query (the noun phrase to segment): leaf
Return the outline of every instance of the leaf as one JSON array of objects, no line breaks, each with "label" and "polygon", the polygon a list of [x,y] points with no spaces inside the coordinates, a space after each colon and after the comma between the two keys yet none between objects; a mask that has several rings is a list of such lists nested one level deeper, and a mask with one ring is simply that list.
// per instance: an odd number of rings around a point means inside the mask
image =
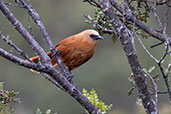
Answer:
[{"label": "leaf", "polygon": [[[98,97],[98,96],[95,90],[93,89],[89,92],[85,89],[83,87],[82,93],[83,91],[83,95],[87,97],[90,102],[95,105],[95,107],[99,108],[102,114],[103,114],[107,113],[105,112],[111,109],[112,105],[112,104],[108,106],[109,105],[105,105],[105,103],[101,101],[100,100]],[[88,111],[87,113],[89,114]]]},{"label": "leaf", "polygon": [[144,39],[147,39],[151,36],[149,34],[142,30],[140,30],[140,31],[136,33],[139,35]]},{"label": "leaf", "polygon": [[128,89],[128,96],[130,96],[135,88],[137,87],[135,85],[131,87],[129,91]]},{"label": "leaf", "polygon": [[36,113],[37,114],[42,114],[42,113],[39,108],[37,108]]},{"label": "leaf", "polygon": [[49,108],[47,111],[46,109],[46,114],[50,114],[51,112],[51,110]]},{"label": "leaf", "polygon": [[142,99],[138,98],[137,99],[136,103],[138,106],[142,106]]},{"label": "leaf", "polygon": [[155,68],[155,66],[153,66],[149,68],[148,73],[151,73]]},{"label": "leaf", "polygon": [[118,39],[117,35],[113,34],[112,37],[112,42],[115,43]]}]

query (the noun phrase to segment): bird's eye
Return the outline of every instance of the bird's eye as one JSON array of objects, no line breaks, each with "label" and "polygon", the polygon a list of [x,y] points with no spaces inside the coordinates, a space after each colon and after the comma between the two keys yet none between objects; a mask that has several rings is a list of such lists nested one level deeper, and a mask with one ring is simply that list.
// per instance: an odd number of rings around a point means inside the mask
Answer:
[{"label": "bird's eye", "polygon": [[99,35],[91,34],[89,34],[90,38],[93,38],[91,39],[96,40],[103,39],[103,37]]},{"label": "bird's eye", "polygon": [[90,37],[94,39],[98,36],[97,35],[91,34],[89,34]]}]

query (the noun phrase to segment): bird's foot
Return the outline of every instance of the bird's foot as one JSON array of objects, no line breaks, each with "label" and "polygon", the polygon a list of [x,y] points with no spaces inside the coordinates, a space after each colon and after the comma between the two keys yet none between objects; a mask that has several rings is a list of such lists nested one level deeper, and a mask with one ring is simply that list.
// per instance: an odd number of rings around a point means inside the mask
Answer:
[{"label": "bird's foot", "polygon": [[68,69],[69,73],[69,76],[67,78],[68,81],[72,83],[72,78],[74,77],[73,73],[69,70]]},{"label": "bird's foot", "polygon": [[60,52],[57,50],[53,53],[52,53],[51,57],[56,56],[54,55],[59,55]]},{"label": "bird's foot", "polygon": [[68,81],[71,82],[72,82],[72,78],[75,76],[72,74],[70,74],[67,78]]}]

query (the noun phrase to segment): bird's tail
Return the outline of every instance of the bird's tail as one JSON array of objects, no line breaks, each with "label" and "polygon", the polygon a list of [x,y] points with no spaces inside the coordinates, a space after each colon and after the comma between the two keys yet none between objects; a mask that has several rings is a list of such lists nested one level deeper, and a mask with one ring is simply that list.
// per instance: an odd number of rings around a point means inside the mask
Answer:
[{"label": "bird's tail", "polygon": [[[51,52],[47,52],[47,54],[50,58],[53,66],[54,67],[57,65],[55,60],[54,57],[51,57],[52,53]],[[38,63],[39,61],[39,56],[36,56],[29,59],[35,63]],[[31,69],[32,72],[39,73],[38,71]]]}]

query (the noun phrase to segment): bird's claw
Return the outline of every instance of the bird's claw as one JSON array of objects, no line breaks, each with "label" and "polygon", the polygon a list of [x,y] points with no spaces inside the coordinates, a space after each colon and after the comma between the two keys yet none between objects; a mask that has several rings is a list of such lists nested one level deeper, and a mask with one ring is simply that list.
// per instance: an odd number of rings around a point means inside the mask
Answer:
[{"label": "bird's claw", "polygon": [[72,78],[75,76],[72,74],[70,74],[67,78],[68,81],[71,82],[72,82]]},{"label": "bird's claw", "polygon": [[68,71],[69,75],[67,78],[67,80],[71,83],[72,83],[72,79],[74,76],[71,71],[71,70],[68,69],[69,73]]},{"label": "bird's claw", "polygon": [[51,57],[56,56],[54,55],[59,55],[60,52],[57,50],[53,53],[52,53]]}]

